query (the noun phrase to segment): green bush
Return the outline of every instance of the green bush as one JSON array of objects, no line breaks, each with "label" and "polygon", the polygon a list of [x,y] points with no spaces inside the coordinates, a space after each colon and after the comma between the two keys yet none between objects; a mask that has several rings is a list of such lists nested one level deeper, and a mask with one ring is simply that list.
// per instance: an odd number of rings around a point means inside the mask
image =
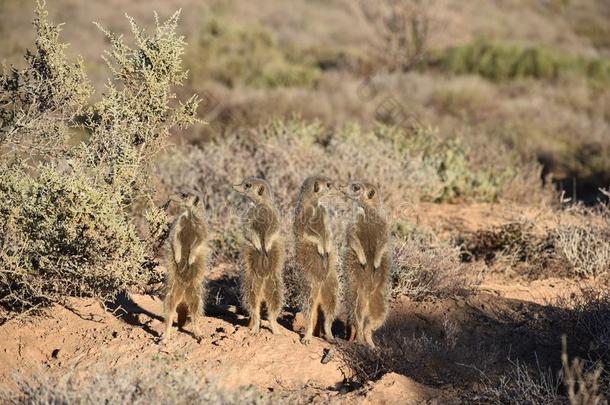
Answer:
[{"label": "green bush", "polygon": [[485,40],[477,40],[470,44],[455,47],[439,54],[431,63],[446,71],[456,74],[477,74],[495,81],[522,78],[530,78],[548,80],[557,80],[561,78],[573,76],[586,78],[604,84],[610,83],[610,60],[602,58],[585,58],[562,54],[556,51],[540,47],[522,47],[492,42]]},{"label": "green bush", "polygon": [[272,33],[257,25],[247,26],[242,26],[231,24],[225,21],[214,18],[205,22],[200,34],[197,48],[190,68],[196,76],[208,77],[221,82],[230,87],[241,85],[263,88],[288,87],[298,86],[303,87],[312,87],[318,80],[322,71],[313,63],[305,60],[299,61],[294,59],[291,54],[281,48]]},{"label": "green bush", "polygon": [[[14,309],[25,309],[60,301],[67,296],[91,296],[108,299],[129,286],[141,285],[154,276],[150,263],[155,245],[166,219],[163,211],[154,204],[150,174],[151,157],[163,149],[171,127],[193,123],[198,100],[194,97],[183,103],[176,102],[171,89],[186,77],[180,66],[184,45],[183,39],[175,34],[178,13],[162,24],[157,19],[154,34],[148,35],[130,19],[135,40],[135,48],[128,47],[121,38],[104,31],[113,47],[105,55],[112,75],[99,102],[89,105],[92,89],[84,72],[82,60],[68,61],[64,52],[66,45],[59,41],[60,28],[48,22],[44,3],[39,3],[36,12],[36,50],[26,54],[27,66],[22,70],[11,68],[0,75],[0,149],[3,153],[0,170],[0,226],[4,231],[0,236],[0,303]],[[134,214],[136,210],[144,212],[147,232],[139,233]]]}]

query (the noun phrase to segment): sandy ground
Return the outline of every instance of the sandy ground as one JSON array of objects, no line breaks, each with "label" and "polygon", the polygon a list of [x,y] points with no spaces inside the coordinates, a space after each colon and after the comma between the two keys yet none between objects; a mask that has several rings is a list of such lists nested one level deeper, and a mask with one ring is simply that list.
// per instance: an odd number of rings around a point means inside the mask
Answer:
[{"label": "sandy ground", "polygon": [[[9,381],[16,371],[27,374],[42,370],[60,375],[69,372],[85,372],[101,365],[117,369],[125,367],[131,363],[157,358],[177,365],[196,368],[226,388],[253,385],[263,390],[301,391],[323,402],[327,400],[368,403],[417,403],[436,399],[443,402],[451,398],[451,392],[423,385],[408,377],[394,373],[389,373],[353,393],[343,394],[340,388],[347,375],[347,371],[330,343],[317,338],[308,346],[300,344],[300,317],[285,312],[281,322],[284,327],[282,335],[272,335],[265,322],[259,335],[251,335],[246,325],[248,320],[233,306],[214,306],[201,323],[204,339],[200,344],[190,335],[188,323],[183,331],[176,330],[171,341],[165,345],[157,343],[162,330],[162,301],[156,297],[136,294],[123,298],[119,308],[104,308],[99,302],[89,299],[72,299],[69,306],[53,306],[46,316],[9,321],[0,327],[0,381]],[[524,284],[514,283],[510,285],[485,280],[475,295],[465,300],[452,299],[419,303],[403,300],[394,304],[393,313],[406,314],[414,333],[437,334],[434,319],[448,315],[462,324],[469,323],[473,336],[479,332],[504,336],[501,327],[488,322],[500,322],[508,311],[530,312],[530,305],[545,305],[558,296],[564,296],[579,289],[577,283],[551,279]],[[330,349],[330,361],[323,365],[322,360]]]},{"label": "sandy ground", "polygon": [[[437,377],[437,369],[446,367],[442,360],[426,359],[423,363],[414,365],[412,378],[392,372],[353,391],[343,389],[349,371],[334,345],[317,338],[308,346],[301,344],[302,319],[300,314],[283,313],[280,323],[283,327],[282,335],[272,335],[265,320],[259,335],[250,335],[247,320],[236,305],[208,305],[207,314],[200,323],[204,338],[200,344],[191,336],[188,323],[184,330],[176,330],[169,344],[159,344],[159,337],[163,329],[163,304],[160,298],[152,295],[131,294],[120,297],[116,304],[105,306],[93,299],[71,299],[67,305],[51,307],[43,316],[28,316],[8,321],[0,326],[0,380],[9,384],[14,373],[30,374],[43,371],[58,375],[69,373],[84,373],[97,367],[120,369],[132,363],[156,359],[175,366],[195,368],[225,388],[253,385],[262,390],[296,392],[318,403],[443,403],[460,402],[459,390]],[[561,297],[578,292],[587,283],[558,279],[549,279],[525,282],[488,274],[472,296],[424,302],[413,302],[405,298],[394,300],[390,317],[398,320],[408,333],[435,337],[442,333],[442,323],[451,320],[460,331],[460,339],[467,344],[506,347],[526,353],[543,350],[535,343],[522,342],[521,324],[514,320],[529,319]],[[472,229],[475,223],[465,223],[465,219],[476,215],[472,208],[460,210],[456,208],[454,212],[443,211],[444,223]],[[479,223],[496,224],[498,217],[486,213],[494,207],[478,207]],[[452,378],[466,380],[468,371],[458,364],[453,371],[443,370]],[[223,270],[216,269],[214,277],[222,283]]]}]

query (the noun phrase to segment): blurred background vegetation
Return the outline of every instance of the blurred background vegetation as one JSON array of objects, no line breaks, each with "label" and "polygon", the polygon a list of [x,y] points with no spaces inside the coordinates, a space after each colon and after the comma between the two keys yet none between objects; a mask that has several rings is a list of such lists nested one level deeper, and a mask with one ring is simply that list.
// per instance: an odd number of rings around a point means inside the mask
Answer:
[{"label": "blurred background vegetation", "polygon": [[[118,13],[126,12],[144,26],[152,24],[152,9],[164,17],[181,7],[183,11],[179,29],[188,42],[184,63],[190,74],[181,94],[198,93],[202,99],[198,115],[209,123],[190,128],[181,139],[197,145],[222,137],[238,128],[254,128],[273,119],[298,116],[307,121],[316,120],[331,133],[353,122],[369,130],[380,123],[410,127],[415,123],[436,128],[441,139],[461,138],[461,151],[469,150],[476,160],[481,148],[515,154],[526,161],[538,161],[543,167],[542,176],[550,175],[567,194],[592,203],[599,195],[596,188],[610,185],[610,3],[604,0],[547,0],[536,2],[517,0],[494,2],[476,0],[465,3],[455,0],[370,2],[339,0],[328,1],[298,0],[288,4],[279,0],[260,0],[253,2],[202,0],[100,1],[54,0],[48,4],[51,20],[66,23],[61,37],[71,45],[66,52],[84,57],[86,71],[99,96],[107,77],[101,54],[107,43],[91,22],[96,21],[117,33],[128,33],[129,25]],[[32,44],[32,3],[15,0],[3,0],[0,4],[0,62],[23,64],[22,52]]]}]

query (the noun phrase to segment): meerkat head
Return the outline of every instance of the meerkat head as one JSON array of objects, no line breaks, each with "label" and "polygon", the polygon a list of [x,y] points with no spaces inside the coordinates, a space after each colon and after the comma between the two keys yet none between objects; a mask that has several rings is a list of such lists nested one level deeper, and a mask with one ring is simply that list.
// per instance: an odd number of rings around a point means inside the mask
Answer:
[{"label": "meerkat head", "polygon": [[375,208],[380,206],[381,201],[378,188],[370,183],[359,181],[352,181],[341,188],[342,193],[348,198],[354,201],[363,207],[371,207]]},{"label": "meerkat head", "polygon": [[170,196],[170,201],[177,202],[182,206],[186,208],[198,207],[201,203],[202,200],[199,194],[196,190],[186,189],[181,189]]},{"label": "meerkat head", "polygon": [[301,188],[301,199],[307,199],[315,203],[318,203],[320,199],[327,196],[332,194],[336,190],[336,186],[334,181],[327,177],[323,176],[311,176],[306,179],[303,184]]},{"label": "meerkat head", "polygon": [[252,177],[248,177],[239,184],[233,185],[233,189],[239,193],[247,197],[255,203],[259,203],[268,202],[272,200],[271,190],[269,183],[265,180],[258,178]]}]

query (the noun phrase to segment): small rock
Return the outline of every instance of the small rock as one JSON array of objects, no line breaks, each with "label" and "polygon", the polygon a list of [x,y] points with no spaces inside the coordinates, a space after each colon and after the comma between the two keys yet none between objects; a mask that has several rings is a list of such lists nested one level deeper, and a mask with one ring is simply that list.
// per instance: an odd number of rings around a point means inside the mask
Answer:
[{"label": "small rock", "polygon": [[321,364],[326,364],[330,362],[332,358],[333,353],[331,348],[326,348],[325,350],[324,348],[323,355],[321,360]]}]

